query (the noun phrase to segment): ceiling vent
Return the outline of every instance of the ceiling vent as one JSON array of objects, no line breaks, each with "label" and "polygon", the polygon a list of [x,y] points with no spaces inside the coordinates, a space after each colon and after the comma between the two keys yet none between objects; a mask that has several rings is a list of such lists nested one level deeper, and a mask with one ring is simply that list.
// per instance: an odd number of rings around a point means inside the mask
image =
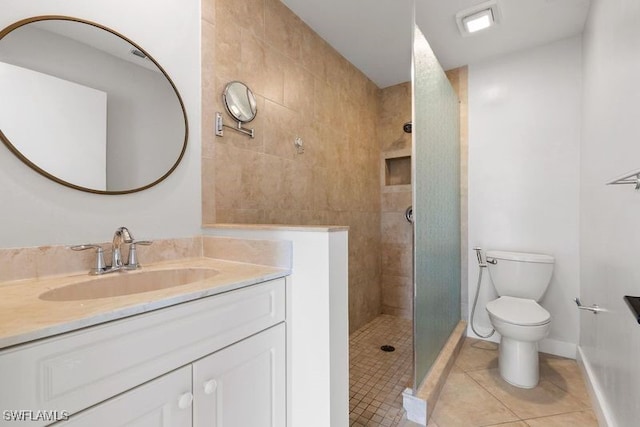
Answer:
[{"label": "ceiling vent", "polygon": [[456,20],[460,33],[464,36],[470,36],[492,27],[499,23],[501,19],[501,15],[498,7],[497,0],[490,0],[461,11],[456,14]]}]

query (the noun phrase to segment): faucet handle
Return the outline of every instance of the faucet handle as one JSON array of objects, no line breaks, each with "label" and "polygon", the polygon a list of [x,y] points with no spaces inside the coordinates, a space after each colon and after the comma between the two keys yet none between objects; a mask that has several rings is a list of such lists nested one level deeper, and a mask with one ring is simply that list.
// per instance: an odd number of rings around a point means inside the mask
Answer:
[{"label": "faucet handle", "polygon": [[68,247],[72,250],[77,251],[81,251],[94,248],[97,249],[101,249],[103,248],[99,245],[95,244],[83,244],[79,245],[75,245]]},{"label": "faucet handle", "polygon": [[141,267],[138,261],[136,245],[140,245],[147,246],[152,244],[152,241],[137,241],[133,240],[135,241],[130,242],[128,259],[125,268],[128,269],[137,269]]},{"label": "faucet handle", "polygon": [[90,249],[96,249],[96,260],[95,267],[90,270],[89,274],[94,275],[103,273],[107,269],[106,264],[104,258],[104,249],[100,245],[92,244],[84,244],[80,245],[75,245],[70,247],[71,250],[78,251],[82,251]]}]

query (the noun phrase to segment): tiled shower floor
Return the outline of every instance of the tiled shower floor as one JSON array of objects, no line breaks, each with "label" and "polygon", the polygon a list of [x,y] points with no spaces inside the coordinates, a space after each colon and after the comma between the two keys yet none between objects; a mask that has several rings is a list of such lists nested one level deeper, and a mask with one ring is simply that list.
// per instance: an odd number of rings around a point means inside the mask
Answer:
[{"label": "tiled shower floor", "polygon": [[[402,408],[402,391],[407,387],[411,387],[413,363],[412,350],[412,321],[389,315],[381,315],[350,335],[350,418],[350,426],[382,426],[386,427],[397,426],[400,422],[404,412]],[[394,352],[384,352],[379,348],[384,345],[390,345],[396,348]]]}]

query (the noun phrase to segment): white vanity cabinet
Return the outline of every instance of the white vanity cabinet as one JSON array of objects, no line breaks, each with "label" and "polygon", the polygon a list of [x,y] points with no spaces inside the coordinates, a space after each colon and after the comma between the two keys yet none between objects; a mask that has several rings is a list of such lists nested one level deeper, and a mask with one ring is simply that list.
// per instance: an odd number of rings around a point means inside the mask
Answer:
[{"label": "white vanity cabinet", "polygon": [[[61,426],[151,426],[286,427],[286,345],[285,318],[286,278],[281,278],[104,324],[10,348],[0,351],[0,410],[68,411],[71,415],[68,421],[59,422]],[[19,424],[33,426],[50,425],[51,421],[38,420]],[[0,426],[16,424],[2,415]]]},{"label": "white vanity cabinet", "polygon": [[286,423],[286,386],[285,330],[283,323],[270,329],[193,363],[194,407],[194,427],[284,427]]},{"label": "white vanity cabinet", "polygon": [[137,427],[282,427],[286,425],[285,358],[285,327],[282,323],[269,329],[152,381],[73,416],[67,421],[62,421],[55,426],[80,427],[88,426],[97,427],[129,426]]}]

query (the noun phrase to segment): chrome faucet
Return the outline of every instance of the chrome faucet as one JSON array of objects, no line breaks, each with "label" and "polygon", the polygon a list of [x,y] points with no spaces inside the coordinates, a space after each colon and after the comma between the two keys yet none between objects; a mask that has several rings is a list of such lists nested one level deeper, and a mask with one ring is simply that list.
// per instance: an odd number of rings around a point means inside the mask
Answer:
[{"label": "chrome faucet", "polygon": [[130,244],[134,242],[133,237],[129,231],[126,227],[120,227],[115,231],[112,243],[112,261],[111,270],[116,270],[122,268],[124,265],[122,259],[121,249],[121,245],[124,243]]},{"label": "chrome faucet", "polygon": [[[136,245],[151,245],[152,241],[135,241],[130,231],[125,227],[119,227],[114,234],[112,244],[112,261],[111,266],[105,265],[104,258],[104,250],[100,245],[90,244],[71,246],[71,250],[80,251],[90,249],[96,249],[96,262],[94,267],[90,270],[89,274],[94,275],[99,275],[118,271],[139,269],[141,267],[138,261]],[[122,244],[129,244],[129,252],[126,264],[123,261],[121,248]]]}]

